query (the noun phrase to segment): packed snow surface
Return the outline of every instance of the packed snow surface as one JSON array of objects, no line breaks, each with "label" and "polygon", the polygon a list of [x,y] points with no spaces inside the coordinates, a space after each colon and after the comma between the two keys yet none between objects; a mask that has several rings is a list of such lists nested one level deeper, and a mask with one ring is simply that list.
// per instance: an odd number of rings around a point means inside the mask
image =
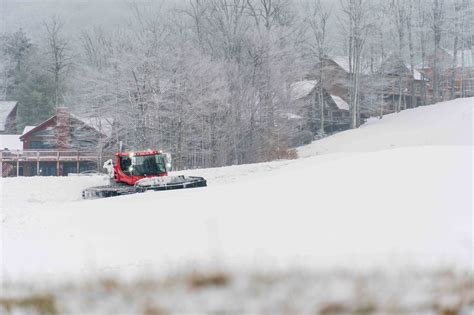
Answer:
[{"label": "packed snow surface", "polygon": [[86,187],[105,184],[106,179],[100,176],[55,178],[47,177],[1,179],[2,207],[2,277],[16,279],[46,276],[83,275],[109,271],[126,273],[149,269],[163,270],[181,265],[215,263],[239,267],[247,266],[331,268],[336,266],[350,268],[392,267],[413,264],[427,267],[445,265],[468,267],[472,264],[472,178],[473,172],[472,121],[473,97],[406,111],[369,122],[360,129],[337,134],[300,149],[301,158],[296,160],[180,172],[187,175],[201,175],[208,180],[208,187],[164,192],[154,192],[90,201],[81,200],[81,190]]},{"label": "packed snow surface", "polygon": [[320,140],[300,148],[298,152],[300,157],[308,157],[323,154],[332,153],[367,152],[404,147],[435,145],[451,145],[472,146],[473,136],[473,118],[474,98],[466,98],[402,111],[397,114],[386,115],[381,119],[373,118],[356,130],[348,130]]}]

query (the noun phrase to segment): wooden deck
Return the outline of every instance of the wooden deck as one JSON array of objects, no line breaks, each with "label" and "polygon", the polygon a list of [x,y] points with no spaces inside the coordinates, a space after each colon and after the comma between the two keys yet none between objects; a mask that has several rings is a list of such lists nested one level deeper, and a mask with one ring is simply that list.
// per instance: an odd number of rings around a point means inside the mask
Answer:
[{"label": "wooden deck", "polygon": [[40,150],[32,150],[16,151],[0,150],[0,177],[3,177],[5,171],[4,166],[8,165],[16,167],[16,176],[19,176],[20,165],[36,163],[37,176],[39,174],[41,162],[55,162],[57,172],[59,173],[61,163],[76,163],[77,167],[77,172],[79,172],[81,162],[97,162],[99,158],[97,152],[71,151]]}]

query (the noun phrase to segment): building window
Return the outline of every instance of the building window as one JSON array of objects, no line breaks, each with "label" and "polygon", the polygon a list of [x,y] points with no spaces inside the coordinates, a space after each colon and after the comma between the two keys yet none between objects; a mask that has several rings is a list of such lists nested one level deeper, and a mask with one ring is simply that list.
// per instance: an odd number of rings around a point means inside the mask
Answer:
[{"label": "building window", "polygon": [[40,176],[57,176],[56,163],[53,163],[48,162],[44,163],[40,163]]},{"label": "building window", "polygon": [[43,141],[31,141],[30,144],[29,149],[52,149],[52,146],[50,144]]}]

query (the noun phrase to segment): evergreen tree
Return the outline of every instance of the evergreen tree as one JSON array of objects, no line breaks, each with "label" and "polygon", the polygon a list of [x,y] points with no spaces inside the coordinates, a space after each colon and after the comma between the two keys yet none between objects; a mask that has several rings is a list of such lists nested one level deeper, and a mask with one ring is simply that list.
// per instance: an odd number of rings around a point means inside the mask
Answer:
[{"label": "evergreen tree", "polygon": [[10,34],[3,35],[0,39],[1,45],[1,51],[8,64],[5,67],[4,93],[5,99],[12,99],[20,82],[21,73],[26,70],[25,67],[29,57],[34,49],[30,39],[21,28],[17,32]]},{"label": "evergreen tree", "polygon": [[17,89],[16,98],[19,104],[17,118],[17,122],[18,130],[22,130],[27,125],[36,125],[47,119],[54,113],[55,95],[55,90],[54,79],[49,73],[30,67],[29,71],[22,74],[20,82]]}]

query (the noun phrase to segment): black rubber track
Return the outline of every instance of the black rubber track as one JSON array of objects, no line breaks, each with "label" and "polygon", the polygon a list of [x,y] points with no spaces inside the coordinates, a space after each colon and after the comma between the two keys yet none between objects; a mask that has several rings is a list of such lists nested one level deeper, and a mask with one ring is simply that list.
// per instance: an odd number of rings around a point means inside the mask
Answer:
[{"label": "black rubber track", "polygon": [[158,186],[130,186],[118,184],[116,185],[112,185],[98,186],[85,189],[82,193],[82,197],[85,199],[92,199],[105,198],[144,192],[150,190],[156,191],[171,190],[190,188],[203,187],[207,187],[207,182],[204,178],[200,177],[183,177],[183,181],[175,183],[162,184]]}]

